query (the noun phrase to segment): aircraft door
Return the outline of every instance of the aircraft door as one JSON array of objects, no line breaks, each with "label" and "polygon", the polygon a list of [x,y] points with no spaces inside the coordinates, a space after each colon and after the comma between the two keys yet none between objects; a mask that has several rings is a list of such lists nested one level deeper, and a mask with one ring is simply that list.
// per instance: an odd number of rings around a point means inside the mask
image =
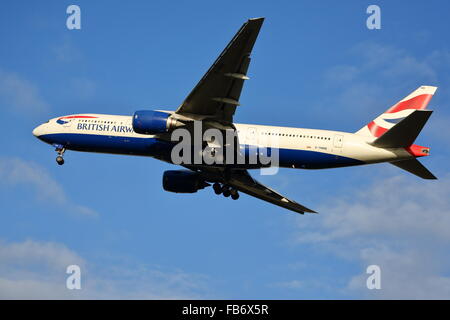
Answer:
[{"label": "aircraft door", "polygon": [[249,145],[257,145],[258,141],[257,129],[254,127],[250,127],[247,129],[246,140],[246,144]]},{"label": "aircraft door", "polygon": [[344,138],[343,135],[337,134],[334,137],[334,147],[337,148],[342,148],[343,146],[343,142]]}]

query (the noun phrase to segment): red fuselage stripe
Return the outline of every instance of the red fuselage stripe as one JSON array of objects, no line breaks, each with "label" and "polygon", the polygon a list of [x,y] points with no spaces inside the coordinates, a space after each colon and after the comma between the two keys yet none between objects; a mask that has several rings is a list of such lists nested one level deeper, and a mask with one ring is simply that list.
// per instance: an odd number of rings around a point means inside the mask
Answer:
[{"label": "red fuselage stripe", "polygon": [[58,119],[68,119],[83,118],[97,118],[99,117],[91,116],[65,116],[67,117],[62,117]]}]

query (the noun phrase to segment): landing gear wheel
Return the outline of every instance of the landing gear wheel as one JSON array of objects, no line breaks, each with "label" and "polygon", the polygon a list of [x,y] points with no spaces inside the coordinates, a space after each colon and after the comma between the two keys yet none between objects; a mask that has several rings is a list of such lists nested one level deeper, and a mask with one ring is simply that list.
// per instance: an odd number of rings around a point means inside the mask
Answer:
[{"label": "landing gear wheel", "polygon": [[64,163],[64,158],[61,156],[57,156],[56,159],[57,164],[59,165],[63,165]]},{"label": "landing gear wheel", "polygon": [[233,189],[231,192],[231,197],[234,201],[235,200],[239,199],[239,194],[237,190]]},{"label": "landing gear wheel", "polygon": [[215,194],[220,195],[222,192],[222,188],[220,184],[219,183],[215,183],[214,182],[213,187]]},{"label": "landing gear wheel", "polygon": [[66,149],[63,146],[57,145],[55,150],[58,154],[57,158],[56,156],[56,161],[58,165],[62,165],[64,164],[64,160],[63,156]]},{"label": "landing gear wheel", "polygon": [[231,194],[231,192],[229,188],[228,187],[224,187],[222,192],[224,197],[229,197]]}]

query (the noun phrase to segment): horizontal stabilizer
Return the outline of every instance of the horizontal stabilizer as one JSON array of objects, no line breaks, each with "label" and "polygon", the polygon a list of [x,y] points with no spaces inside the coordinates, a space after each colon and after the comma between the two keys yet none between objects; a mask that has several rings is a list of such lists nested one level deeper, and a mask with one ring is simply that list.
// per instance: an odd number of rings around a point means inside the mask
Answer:
[{"label": "horizontal stabilizer", "polygon": [[393,162],[390,163],[398,167],[411,173],[424,179],[437,179],[425,166],[416,159],[412,159],[408,160],[405,160]]},{"label": "horizontal stabilizer", "polygon": [[413,112],[374,141],[371,144],[377,147],[388,148],[398,148],[407,147],[413,144],[415,140],[429,118],[432,112],[431,110],[416,110]]}]

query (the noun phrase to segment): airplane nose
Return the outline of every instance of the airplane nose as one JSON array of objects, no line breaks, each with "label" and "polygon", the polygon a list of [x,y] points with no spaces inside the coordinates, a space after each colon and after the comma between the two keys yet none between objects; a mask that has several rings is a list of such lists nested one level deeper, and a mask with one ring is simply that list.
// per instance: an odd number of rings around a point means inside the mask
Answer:
[{"label": "airplane nose", "polygon": [[40,125],[35,128],[34,129],[32,132],[35,137],[38,137],[43,134],[43,125]]}]

